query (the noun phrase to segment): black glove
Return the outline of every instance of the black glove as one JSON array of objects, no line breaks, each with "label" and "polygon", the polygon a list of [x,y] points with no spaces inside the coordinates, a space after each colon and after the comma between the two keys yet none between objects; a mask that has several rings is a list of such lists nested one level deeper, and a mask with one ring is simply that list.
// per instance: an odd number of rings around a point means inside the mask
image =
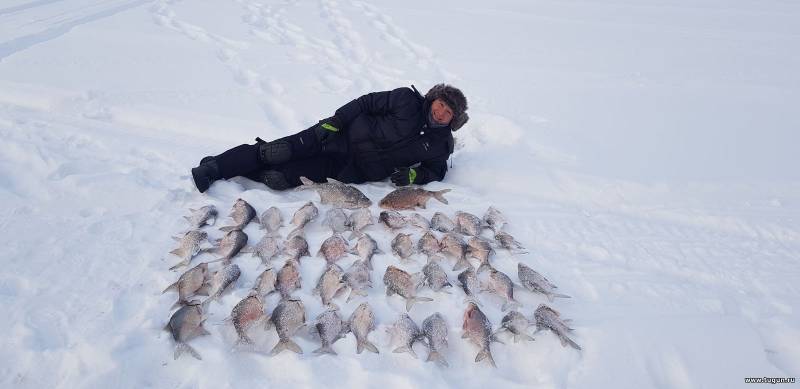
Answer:
[{"label": "black glove", "polygon": [[315,133],[322,144],[324,144],[333,141],[337,135],[341,134],[341,130],[343,126],[340,119],[335,116],[322,120],[314,127]]},{"label": "black glove", "polygon": [[395,172],[391,174],[390,178],[393,183],[397,186],[404,186],[409,185],[414,183],[417,176],[416,170],[412,168],[400,168],[395,170]]}]

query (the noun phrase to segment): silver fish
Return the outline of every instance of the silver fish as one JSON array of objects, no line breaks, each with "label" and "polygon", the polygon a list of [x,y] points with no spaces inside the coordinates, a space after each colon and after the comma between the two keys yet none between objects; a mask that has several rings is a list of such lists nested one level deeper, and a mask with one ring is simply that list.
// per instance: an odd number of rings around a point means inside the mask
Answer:
[{"label": "silver fish", "polygon": [[218,254],[222,256],[215,261],[223,261],[224,264],[229,264],[234,256],[235,256],[246,246],[248,239],[248,235],[237,228],[226,233],[221,239],[217,241],[217,245],[212,249],[208,250]]},{"label": "silver fish", "polygon": [[208,263],[202,263],[183,273],[176,282],[167,287],[161,294],[173,289],[178,292],[178,300],[172,307],[189,304],[188,298],[196,294],[204,284],[208,273]]},{"label": "silver fish", "polygon": [[289,298],[292,292],[301,288],[301,279],[299,267],[299,263],[295,260],[289,258],[277,274],[276,287],[283,299]]},{"label": "silver fish", "polygon": [[365,263],[370,270],[372,270],[372,258],[374,254],[382,254],[383,252],[379,249],[375,240],[369,235],[365,233],[358,240],[353,253],[359,256]]},{"label": "silver fish", "polygon": [[414,254],[414,245],[412,240],[409,234],[399,233],[394,238],[391,243],[392,252],[398,257],[402,260],[409,260],[410,256]]},{"label": "silver fish", "polygon": [[345,213],[341,208],[334,208],[326,211],[326,216],[322,223],[325,227],[326,226],[330,228],[332,233],[335,234],[342,233],[350,229],[348,221],[348,217]]},{"label": "silver fish", "polygon": [[295,212],[292,219],[291,224],[295,226],[295,231],[302,229],[305,225],[318,216],[319,212],[316,206],[312,202],[308,202]]},{"label": "silver fish", "polygon": [[492,336],[492,327],[490,322],[477,305],[473,303],[469,303],[467,308],[464,314],[462,328],[464,332],[462,338],[468,339],[481,348],[475,359],[475,363],[487,358],[493,367],[497,367],[491,353],[490,344],[493,341],[501,342]]},{"label": "silver fish", "polygon": [[534,317],[537,327],[536,332],[547,329],[550,330],[558,336],[561,342],[562,346],[566,347],[568,345],[578,350],[582,350],[580,346],[567,336],[573,329],[568,326],[569,320],[562,320],[559,313],[545,304],[541,304],[534,313]]},{"label": "silver fish", "polygon": [[570,296],[555,292],[556,286],[553,284],[546,278],[531,268],[520,262],[518,265],[518,276],[523,287],[534,293],[540,293],[545,295],[551,302],[555,297],[564,298],[570,298]]},{"label": "silver fish", "polygon": [[507,225],[507,221],[503,214],[498,210],[491,205],[487,210],[485,214],[483,219],[485,223],[495,234],[503,230],[503,228]]},{"label": "silver fish", "polygon": [[364,302],[357,307],[351,315],[348,321],[350,331],[355,335],[357,342],[357,353],[360,354],[365,348],[374,353],[379,353],[379,352],[376,346],[368,340],[369,333],[375,329],[375,322],[374,315],[368,303]]},{"label": "silver fish", "polygon": [[238,265],[234,264],[230,264],[225,266],[221,269],[213,273],[208,281],[209,297],[202,303],[204,310],[207,308],[211,301],[218,300],[220,297],[227,289],[231,285],[240,277],[241,271]]},{"label": "silver fish", "polygon": [[445,235],[441,241],[442,251],[443,253],[456,259],[456,263],[452,270],[457,271],[473,266],[467,261],[466,256],[467,248],[466,244],[460,236],[452,233],[449,233]]},{"label": "silver fish", "polygon": [[346,284],[351,290],[351,291],[346,301],[348,302],[356,295],[366,297],[367,295],[366,288],[372,288],[372,283],[370,275],[370,270],[364,260],[357,260],[352,264],[344,274],[343,279]]},{"label": "silver fish", "polygon": [[480,262],[477,272],[478,274],[491,267],[489,260],[490,256],[494,251],[490,243],[482,238],[474,236],[467,241],[468,250],[467,248],[467,256],[478,259]]},{"label": "silver fish", "polygon": [[304,184],[297,188],[299,190],[308,189],[312,189],[316,190],[320,197],[322,204],[330,204],[336,207],[350,209],[365,208],[372,205],[372,201],[363,193],[355,187],[338,181],[331,178],[327,178],[327,183],[316,183],[304,177],[300,177],[300,181]]},{"label": "silver fish", "polygon": [[422,330],[424,338],[427,340],[427,344],[429,348],[429,355],[426,361],[434,361],[444,366],[450,366],[442,354],[448,345],[448,332],[447,325],[443,317],[440,313],[436,312],[425,319],[422,324]]},{"label": "silver fish", "polygon": [[344,322],[336,309],[329,309],[316,317],[313,331],[318,334],[322,344],[321,347],[313,351],[314,354],[325,354],[338,355],[331,347],[333,343],[342,338],[349,332],[348,323]]},{"label": "silver fish", "polygon": [[455,213],[456,230],[465,235],[476,236],[480,236],[483,226],[483,220],[474,215],[466,212],[459,211]]},{"label": "silver fish", "polygon": [[411,217],[410,224],[423,230],[426,230],[430,229],[430,222],[423,216],[418,213],[414,213]]},{"label": "silver fish", "polygon": [[260,297],[264,297],[272,293],[277,291],[276,286],[277,278],[277,274],[273,268],[268,268],[262,272],[256,280],[253,288],[252,293]]},{"label": "silver fish", "polygon": [[305,325],[305,313],[304,306],[301,300],[297,299],[286,299],[281,301],[270,316],[270,320],[274,325],[280,340],[276,346],[271,350],[271,355],[275,355],[286,349],[302,354],[302,350],[291,338],[298,330]]},{"label": "silver fish", "polygon": [[500,328],[495,332],[493,336],[506,331],[512,333],[514,342],[517,343],[520,338],[528,341],[532,341],[535,339],[527,334],[527,329],[531,324],[527,317],[516,311],[511,311],[503,317]]},{"label": "silver fish", "polygon": [[443,195],[451,190],[447,189],[436,191],[428,191],[420,188],[406,187],[402,187],[391,192],[378,202],[381,208],[395,210],[413,209],[416,207],[425,208],[427,201],[432,197],[445,204],[449,204]]},{"label": "silver fish", "polygon": [[198,209],[190,209],[191,215],[184,217],[189,223],[192,228],[199,228],[206,225],[214,225],[218,216],[218,212],[216,208],[212,205],[208,205],[202,207]]},{"label": "silver fish", "polygon": [[485,285],[485,290],[506,300],[502,307],[502,311],[505,311],[516,308],[522,305],[514,299],[514,285],[511,279],[504,273],[493,268],[489,268],[488,279]]},{"label": "silver fish", "polygon": [[423,342],[423,334],[417,325],[408,314],[401,314],[397,321],[387,330],[392,339],[392,344],[400,344],[400,346],[393,350],[394,353],[409,352],[415,359],[417,356],[413,349],[413,344],[418,341]]},{"label": "silver fish", "polygon": [[318,257],[324,257],[328,263],[334,263],[344,256],[350,251],[348,243],[341,235],[334,234],[323,242],[317,254]]},{"label": "silver fish", "polygon": [[172,237],[180,242],[180,246],[169,253],[180,257],[183,260],[170,268],[171,271],[179,267],[189,265],[193,257],[201,251],[201,243],[207,240],[207,232],[198,230],[192,230],[184,234],[182,238]]},{"label": "silver fish", "polygon": [[170,333],[176,343],[176,347],[174,353],[174,359],[178,359],[179,356],[185,352],[189,352],[195,359],[202,360],[199,353],[186,343],[199,335],[209,335],[209,333],[203,326],[204,319],[202,314],[203,310],[199,305],[187,305],[182,307],[173,314],[164,329]]},{"label": "silver fish", "polygon": [[518,253],[523,254],[528,252],[514,237],[509,234],[505,232],[501,231],[495,235],[495,240],[499,243],[501,247],[508,250],[513,253]]},{"label": "silver fish", "polygon": [[231,214],[229,216],[233,218],[235,225],[223,227],[219,229],[226,232],[236,230],[241,230],[252,220],[257,216],[256,211],[252,206],[240,197],[233,205]]},{"label": "silver fish", "polygon": [[442,257],[438,254],[441,252],[441,244],[437,238],[428,230],[419,240],[417,244],[417,252],[427,255],[429,261]]},{"label": "silver fish", "polygon": [[465,298],[465,302],[473,302],[480,306],[480,304],[477,298],[477,294],[480,290],[480,283],[478,279],[474,270],[470,267],[460,273],[457,277],[460,283],[462,289],[467,297]]},{"label": "silver fish", "polygon": [[435,212],[432,218],[430,225],[432,229],[442,232],[447,233],[451,232],[455,230],[456,226],[455,222],[442,212]]},{"label": "silver fish", "polygon": [[433,291],[437,292],[441,291],[443,287],[452,287],[452,286],[448,279],[447,274],[436,261],[430,261],[423,267],[422,272],[424,276],[420,285],[421,286],[429,286]]},{"label": "silver fish", "polygon": [[279,240],[275,237],[268,234],[263,237],[255,246],[242,248],[240,252],[245,253],[252,253],[252,256],[260,258],[265,265],[268,265],[272,259],[282,251],[279,245]]},{"label": "silver fish", "polygon": [[237,344],[243,343],[248,344],[253,344],[252,340],[247,334],[247,330],[254,324],[260,321],[264,321],[266,329],[269,325],[268,317],[264,311],[264,306],[260,296],[251,296],[246,297],[234,306],[231,313],[230,319],[238,336]]},{"label": "silver fish", "polygon": [[288,255],[289,259],[299,261],[299,259],[305,256],[310,256],[309,247],[307,242],[303,235],[298,233],[295,233],[287,239],[284,245],[282,252],[283,254]]},{"label": "silver fish", "polygon": [[399,213],[395,211],[382,211],[379,215],[379,222],[391,230],[399,229],[404,227],[408,224],[408,220]]},{"label": "silver fish", "polygon": [[260,220],[260,229],[267,229],[267,236],[279,236],[278,231],[283,223],[283,219],[282,215],[280,211],[277,207],[272,206],[262,213]]},{"label": "silver fish", "polygon": [[313,294],[319,294],[323,305],[338,309],[338,306],[332,302],[333,298],[337,296],[344,288],[346,286],[343,280],[344,272],[338,265],[331,263],[330,262],[318,280],[316,287],[312,291]]},{"label": "silver fish", "polygon": [[374,225],[375,221],[369,209],[367,208],[362,208],[352,212],[348,218],[348,224],[353,232],[351,234],[348,239],[352,239],[364,235],[363,230],[370,225]]},{"label": "silver fish", "polygon": [[415,302],[420,302],[433,301],[433,299],[425,297],[416,297],[416,292],[415,283],[410,274],[400,269],[390,265],[387,268],[383,278],[384,283],[386,287],[386,292],[387,296],[392,296],[393,294],[397,294],[406,299],[406,309],[408,313]]}]

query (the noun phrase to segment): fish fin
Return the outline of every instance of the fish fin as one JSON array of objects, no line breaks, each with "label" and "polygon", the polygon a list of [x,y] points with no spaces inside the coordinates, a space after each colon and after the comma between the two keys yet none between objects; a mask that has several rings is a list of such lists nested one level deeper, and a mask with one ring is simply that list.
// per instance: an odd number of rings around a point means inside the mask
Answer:
[{"label": "fish fin", "polygon": [[317,185],[315,182],[307,178],[307,177],[302,176],[298,178],[301,182],[301,186],[298,187],[298,190],[312,188]]},{"label": "fish fin", "polygon": [[469,337],[469,334],[467,332],[463,332],[461,338],[464,339],[465,339]]},{"label": "fish fin", "polygon": [[317,354],[325,354],[338,355],[331,347],[330,345],[323,345],[323,346],[313,351],[312,353]]},{"label": "fish fin", "polygon": [[254,247],[250,246],[246,246],[241,249],[240,248],[240,253],[253,253],[253,256],[256,256],[256,251]]},{"label": "fish fin", "polygon": [[203,360],[199,353],[190,346],[183,342],[179,342],[176,346],[174,353],[174,359],[176,360],[185,352],[187,352],[195,358],[199,360]]},{"label": "fish fin", "polygon": [[500,334],[505,332],[509,330],[508,329],[504,327],[502,327],[500,328],[491,334],[492,337],[496,337]]},{"label": "fish fin", "polygon": [[450,189],[443,189],[443,190],[431,192],[432,196],[438,200],[439,201],[445,204],[449,204],[448,200],[442,196],[446,193],[450,192],[452,190]]},{"label": "fish fin", "polygon": [[478,354],[475,359],[475,362],[478,362],[484,359],[487,359],[494,368],[498,368],[492,356],[491,351],[487,348],[488,349],[481,350]]},{"label": "fish fin", "polygon": [[289,339],[284,340],[280,340],[276,346],[271,350],[270,355],[272,356],[276,355],[284,350],[290,350],[302,355],[302,350],[296,343]]},{"label": "fish fin", "polygon": [[563,294],[557,293],[552,293],[551,295],[556,298],[571,298],[571,296]]},{"label": "fish fin", "polygon": [[178,236],[174,236],[170,237],[175,241],[178,242],[180,242],[182,238]]},{"label": "fish fin", "polygon": [[402,346],[397,348],[393,350],[393,353],[400,353],[407,352],[413,356],[414,358],[418,358],[417,354],[416,353],[413,349],[412,347],[405,345],[407,346]]},{"label": "fish fin", "polygon": [[564,335],[557,335],[559,336],[562,346],[566,347],[568,345],[576,349],[577,350],[582,350],[582,348],[570,338]]},{"label": "fish fin", "polygon": [[192,221],[191,217],[189,216],[184,216],[184,219],[190,222]]},{"label": "fish fin", "polygon": [[473,303],[480,307],[482,307],[482,303],[474,296],[466,296],[464,299],[464,303]]},{"label": "fish fin", "polygon": [[446,367],[449,367],[449,365],[442,354],[437,351],[431,351],[428,356],[426,362],[428,362],[432,361]]},{"label": "fish fin", "polygon": [[176,282],[170,285],[162,291],[162,295],[163,294],[172,289],[177,289],[178,282],[176,280]]},{"label": "fish fin", "polygon": [[347,289],[345,286],[346,285],[342,285],[334,294],[333,298],[338,298],[342,296],[343,296]]},{"label": "fish fin", "polygon": [[235,230],[239,230],[242,228],[239,226],[225,226],[220,228],[219,229],[219,230],[225,232],[229,232]]},{"label": "fish fin", "polygon": [[[487,270],[491,269],[493,267],[489,264],[487,263],[483,263],[477,268],[476,273],[477,274],[479,274],[484,271]],[[515,286],[517,286],[516,284]]]},{"label": "fish fin", "polygon": [[340,310],[339,306],[336,304],[332,302],[328,302],[327,307],[331,310],[336,310],[336,311]]}]

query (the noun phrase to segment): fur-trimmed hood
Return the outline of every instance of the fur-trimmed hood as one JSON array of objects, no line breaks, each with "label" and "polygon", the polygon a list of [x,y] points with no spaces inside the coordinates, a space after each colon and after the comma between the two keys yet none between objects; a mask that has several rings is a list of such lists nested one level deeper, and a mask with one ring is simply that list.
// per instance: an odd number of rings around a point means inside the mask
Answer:
[{"label": "fur-trimmed hood", "polygon": [[462,127],[470,118],[466,112],[468,108],[467,100],[463,93],[458,88],[442,83],[434,86],[426,93],[425,98],[428,105],[438,98],[443,100],[453,111],[453,118],[450,125],[452,131],[456,131]]}]

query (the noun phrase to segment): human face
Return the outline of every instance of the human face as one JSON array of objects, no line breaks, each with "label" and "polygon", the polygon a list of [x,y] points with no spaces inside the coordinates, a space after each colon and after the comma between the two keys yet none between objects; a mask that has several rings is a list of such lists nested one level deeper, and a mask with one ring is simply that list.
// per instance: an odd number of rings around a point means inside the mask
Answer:
[{"label": "human face", "polygon": [[453,110],[441,99],[437,98],[432,102],[431,109],[431,113],[433,120],[439,124],[448,125],[453,118]]}]

